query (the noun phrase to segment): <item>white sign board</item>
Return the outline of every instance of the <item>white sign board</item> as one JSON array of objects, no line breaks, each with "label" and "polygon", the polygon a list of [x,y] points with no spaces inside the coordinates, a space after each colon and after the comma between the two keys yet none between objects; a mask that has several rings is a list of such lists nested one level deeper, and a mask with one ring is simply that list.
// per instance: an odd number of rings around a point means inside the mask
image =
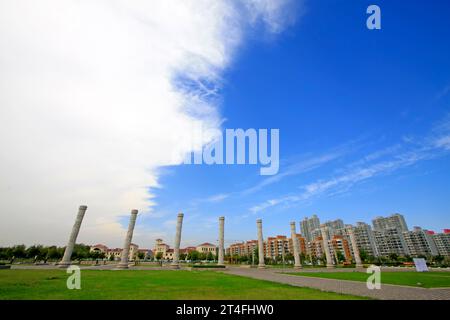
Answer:
[{"label": "white sign board", "polygon": [[429,271],[426,262],[426,260],[422,258],[415,258],[413,259],[416,269],[417,272],[425,272]]}]

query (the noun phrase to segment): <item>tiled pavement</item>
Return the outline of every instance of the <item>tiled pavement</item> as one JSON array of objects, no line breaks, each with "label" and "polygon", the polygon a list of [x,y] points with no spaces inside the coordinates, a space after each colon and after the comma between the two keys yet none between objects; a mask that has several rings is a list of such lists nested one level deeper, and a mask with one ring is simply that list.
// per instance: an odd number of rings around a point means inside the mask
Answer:
[{"label": "tiled pavement", "polygon": [[364,282],[318,278],[281,274],[282,270],[266,269],[244,268],[229,268],[226,272],[231,274],[292,285],[294,286],[315,288],[320,290],[367,297],[385,300],[450,300],[450,288],[439,288],[431,289],[411,287],[394,285],[382,284],[380,290],[369,290]]}]

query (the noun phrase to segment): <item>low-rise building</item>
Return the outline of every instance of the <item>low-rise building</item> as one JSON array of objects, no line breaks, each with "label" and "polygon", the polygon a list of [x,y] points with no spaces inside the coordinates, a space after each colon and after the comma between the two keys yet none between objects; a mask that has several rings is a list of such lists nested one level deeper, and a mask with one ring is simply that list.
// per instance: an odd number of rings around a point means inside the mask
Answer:
[{"label": "low-rise building", "polygon": [[200,252],[201,253],[209,254],[210,253],[214,255],[215,256],[217,252],[217,248],[214,244],[208,243],[207,242],[201,244],[196,247],[196,251]]}]

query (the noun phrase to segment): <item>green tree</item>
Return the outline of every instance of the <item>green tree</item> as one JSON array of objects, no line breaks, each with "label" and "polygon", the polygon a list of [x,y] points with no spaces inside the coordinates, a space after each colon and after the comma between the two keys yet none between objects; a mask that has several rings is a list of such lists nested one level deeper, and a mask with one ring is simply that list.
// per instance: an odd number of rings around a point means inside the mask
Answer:
[{"label": "green tree", "polygon": [[390,253],[389,256],[390,261],[396,263],[394,262],[398,262],[399,257],[397,253]]},{"label": "green tree", "polygon": [[193,261],[198,261],[200,258],[200,253],[198,251],[194,250],[193,252],[192,250],[189,254],[189,259]]},{"label": "green tree", "polygon": [[368,256],[367,252],[363,249],[359,250],[361,260],[363,261],[361,262],[367,262],[368,260]]},{"label": "green tree", "polygon": [[53,260],[58,260],[62,258],[63,254],[63,248],[58,248],[55,246],[49,246],[47,250],[47,258]]},{"label": "green tree", "polygon": [[11,248],[11,257],[13,256],[16,258],[26,258],[26,246],[24,245],[16,245]]},{"label": "green tree", "polygon": [[206,256],[206,260],[209,261],[213,261],[214,259],[214,254],[213,256],[212,252],[208,252],[208,254]]},{"label": "green tree", "polygon": [[163,257],[163,253],[161,252],[157,252],[156,257],[155,255],[156,260],[160,261]]},{"label": "green tree", "polygon": [[72,255],[72,259],[75,260],[81,259],[85,259],[90,257],[90,247],[86,245],[82,244],[75,244],[74,249]]},{"label": "green tree", "polygon": [[137,255],[138,259],[144,259],[145,257],[145,253],[143,252],[138,252]]}]

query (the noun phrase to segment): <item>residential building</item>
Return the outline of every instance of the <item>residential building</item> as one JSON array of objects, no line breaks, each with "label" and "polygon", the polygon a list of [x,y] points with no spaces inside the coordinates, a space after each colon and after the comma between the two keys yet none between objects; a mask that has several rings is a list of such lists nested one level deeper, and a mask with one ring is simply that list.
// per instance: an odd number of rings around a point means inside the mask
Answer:
[{"label": "residential building", "polygon": [[434,241],[439,255],[449,258],[450,258],[450,232],[446,232],[442,233],[437,233],[433,235],[432,236],[432,237]]},{"label": "residential building", "polygon": [[382,231],[374,231],[375,239],[378,250],[380,256],[388,256],[391,254],[397,254],[398,256],[402,256],[409,255],[409,251],[404,238],[403,233],[397,228],[393,228],[391,229],[386,229]]},{"label": "residential building", "polygon": [[398,213],[396,213],[392,215],[387,217],[383,217],[379,216],[372,220],[374,229],[376,231],[382,231],[395,228],[399,229],[401,232],[405,232],[409,230],[408,229],[404,216]]},{"label": "residential building", "polygon": [[282,235],[278,235],[275,237],[268,237],[266,241],[265,242],[265,257],[275,259],[278,257],[281,257],[289,253],[289,241],[287,237]]},{"label": "residential building", "polygon": [[353,229],[357,246],[360,251],[363,251],[369,256],[377,257],[379,254],[374,235],[373,231],[370,225],[363,222],[357,222]]},{"label": "residential building", "polygon": [[212,253],[215,257],[217,248],[214,244],[208,243],[202,243],[196,247],[196,251],[207,254]]},{"label": "residential building", "polygon": [[410,255],[414,257],[423,256],[429,257],[430,256],[434,256],[438,255],[438,251],[435,242],[430,234],[424,230],[419,227],[415,227],[412,231],[403,232],[403,236]]},{"label": "residential building", "polygon": [[312,232],[315,230],[320,228],[320,221],[316,214],[311,217],[312,218],[305,217],[300,223],[300,227],[301,233],[306,240],[308,242],[309,242],[315,239],[312,236]]}]

